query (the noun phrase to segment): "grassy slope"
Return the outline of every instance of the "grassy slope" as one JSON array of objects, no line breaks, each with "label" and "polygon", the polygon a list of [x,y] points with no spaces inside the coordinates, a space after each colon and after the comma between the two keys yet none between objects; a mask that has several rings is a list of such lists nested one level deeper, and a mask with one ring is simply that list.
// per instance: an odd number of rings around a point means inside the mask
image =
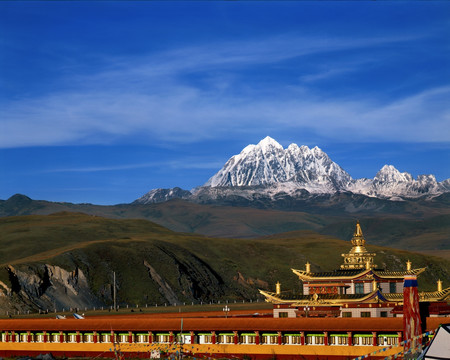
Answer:
[{"label": "grassy slope", "polygon": [[[143,220],[115,220],[80,214],[60,213],[55,215],[0,218],[0,261],[2,270],[8,263],[22,269],[33,268],[44,262],[71,270],[79,266],[88,277],[91,286],[99,297],[108,302],[108,290],[112,281],[112,271],[117,271],[120,301],[130,303],[165,302],[158,290],[159,286],[149,278],[148,271],[143,264],[144,260],[151,264],[175,291],[181,301],[190,301],[192,297],[191,289],[195,288],[196,299],[231,299],[254,298],[259,287],[273,289],[276,281],[282,281],[283,290],[290,289],[299,292],[299,282],[289,269],[294,268],[303,269],[306,261],[310,261],[315,272],[337,269],[342,262],[340,254],[349,251],[351,243],[309,231],[300,231],[253,239],[221,239],[173,232],[153,223]],[[419,278],[420,287],[424,290],[434,290],[437,278],[444,280],[444,286],[450,286],[450,261],[421,254],[372,246],[368,246],[369,251],[377,252],[376,263],[391,270],[404,270],[406,260],[410,258],[415,268],[428,266],[429,270]],[[8,282],[7,271],[0,270],[0,280]],[[199,282],[193,285],[193,279]]]},{"label": "grassy slope", "polygon": [[336,217],[313,215],[303,212],[290,212],[274,210],[264,210],[246,207],[241,207],[206,205],[202,205],[182,200],[173,200],[163,203],[145,205],[135,204],[123,204],[111,206],[102,206],[90,204],[81,204],[61,203],[36,200],[32,200],[22,195],[16,195],[5,201],[0,201],[0,216],[33,215],[47,215],[59,212],[80,212],[115,219],[145,219],[155,222],[172,230],[180,232],[189,232],[218,237],[252,237],[288,231],[305,229],[318,230],[325,225],[335,221]]}]

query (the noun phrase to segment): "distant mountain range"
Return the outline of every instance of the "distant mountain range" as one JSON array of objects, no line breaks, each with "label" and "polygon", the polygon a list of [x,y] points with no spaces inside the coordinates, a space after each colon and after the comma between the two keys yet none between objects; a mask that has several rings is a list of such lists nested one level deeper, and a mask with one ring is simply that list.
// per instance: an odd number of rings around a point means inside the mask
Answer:
[{"label": "distant mountain range", "polygon": [[385,166],[373,180],[365,179],[354,180],[322,151],[317,148],[310,149],[305,146],[290,145],[286,150],[272,139],[266,138],[257,145],[251,145],[229,160],[222,169],[202,186],[190,191],[179,188],[153,190],[132,203],[107,206],[33,200],[26,196],[17,194],[6,200],[0,200],[0,217],[27,215],[45,215],[57,212],[78,212],[115,219],[144,219],[152,221],[175,231],[200,234],[209,236],[249,238],[289,231],[311,230],[345,239],[352,230],[356,219],[360,219],[370,231],[372,243],[406,249],[428,250],[449,249],[450,209],[450,194],[447,180],[438,184],[433,176],[423,176],[415,180],[408,174],[399,172],[393,167]]},{"label": "distant mountain range", "polygon": [[299,199],[316,195],[333,194],[347,192],[374,198],[400,201],[405,199],[426,198],[431,198],[450,191],[450,178],[438,183],[434,175],[420,175],[416,180],[407,172],[400,173],[393,165],[385,165],[376,175],[373,179],[354,179],[318,147],[311,148],[292,144],[285,149],[272,138],[266,137],[256,145],[249,145],[242,150],[240,154],[231,157],[221,169],[203,185],[190,191],[179,188],[167,189],[154,189],[135,201],[141,204],[156,203],[178,198],[189,200],[200,203],[208,203],[220,199],[233,197],[252,200],[256,197],[275,200],[285,197]]}]

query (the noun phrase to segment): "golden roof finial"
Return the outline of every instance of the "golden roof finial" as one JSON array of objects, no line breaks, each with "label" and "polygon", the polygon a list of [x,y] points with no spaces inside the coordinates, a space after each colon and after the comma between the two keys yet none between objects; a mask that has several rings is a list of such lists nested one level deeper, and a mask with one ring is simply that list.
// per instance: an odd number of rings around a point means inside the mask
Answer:
[{"label": "golden roof finial", "polygon": [[437,291],[440,292],[442,291],[442,281],[439,279],[437,282]]},{"label": "golden roof finial", "polygon": [[356,226],[353,236],[352,240],[351,240],[353,247],[351,251],[353,253],[363,253],[367,252],[367,251],[364,246],[365,244],[365,240],[358,220]]},{"label": "golden roof finial", "polygon": [[351,241],[352,245],[353,245],[349,253],[341,255],[344,257],[344,263],[341,267],[341,269],[370,269],[375,267],[373,260],[375,253],[369,253],[365,247],[365,241],[362,230],[358,219]]},{"label": "golden roof finial", "polygon": [[408,261],[406,263],[406,267],[407,271],[410,271],[412,267],[412,264],[410,260],[408,258]]},{"label": "golden roof finial", "polygon": [[358,219],[357,221],[355,231],[353,235],[355,237],[363,237],[362,228],[361,230],[360,224]]},{"label": "golden roof finial", "polygon": [[306,273],[310,273],[311,271],[310,263],[308,261],[305,265],[305,267]]},{"label": "golden roof finial", "polygon": [[280,295],[281,293],[281,285],[279,281],[277,281],[276,286],[276,295]]}]

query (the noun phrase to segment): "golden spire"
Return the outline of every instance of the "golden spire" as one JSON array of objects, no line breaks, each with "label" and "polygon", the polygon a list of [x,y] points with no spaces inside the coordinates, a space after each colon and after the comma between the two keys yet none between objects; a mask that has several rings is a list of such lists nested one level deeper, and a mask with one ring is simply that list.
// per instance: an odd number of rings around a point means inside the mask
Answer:
[{"label": "golden spire", "polygon": [[361,228],[359,222],[359,220],[357,220],[357,222],[354,234],[353,233],[354,238],[355,236],[362,237],[363,237],[362,229]]},{"label": "golden spire", "polygon": [[344,263],[341,267],[341,269],[364,269],[369,270],[374,267],[373,263],[373,259],[376,254],[374,253],[369,253],[365,247],[365,241],[361,227],[358,220],[355,229],[353,236],[351,240],[352,245],[353,245],[349,253],[341,255],[344,257]]},{"label": "golden spire", "polygon": [[412,267],[412,264],[410,260],[408,258],[407,264],[406,262],[406,267],[407,271],[410,271]]},{"label": "golden spire", "polygon": [[305,265],[305,267],[306,273],[310,273],[311,271],[310,263],[308,261]]},{"label": "golden spire", "polygon": [[442,281],[439,279],[437,282],[437,291],[440,292],[442,291]]},{"label": "golden spire", "polygon": [[365,244],[365,240],[358,220],[356,226],[353,236],[352,240],[351,240],[353,247],[351,250],[352,253],[363,253],[367,252],[367,251],[364,246]]}]

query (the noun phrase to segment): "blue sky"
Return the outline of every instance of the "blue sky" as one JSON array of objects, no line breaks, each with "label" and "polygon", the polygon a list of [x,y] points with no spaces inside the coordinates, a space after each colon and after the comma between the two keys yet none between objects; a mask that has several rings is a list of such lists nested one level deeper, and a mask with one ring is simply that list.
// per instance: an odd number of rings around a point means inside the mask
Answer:
[{"label": "blue sky", "polygon": [[450,2],[76,2],[37,2],[0,2],[0,200],[21,192],[35,199],[106,204],[130,202],[153,188],[178,186],[187,189],[203,184],[235,153],[269,135],[286,147],[292,142],[321,148],[353,177],[373,177],[385,163],[416,175],[433,173],[439,181],[450,177]]}]

